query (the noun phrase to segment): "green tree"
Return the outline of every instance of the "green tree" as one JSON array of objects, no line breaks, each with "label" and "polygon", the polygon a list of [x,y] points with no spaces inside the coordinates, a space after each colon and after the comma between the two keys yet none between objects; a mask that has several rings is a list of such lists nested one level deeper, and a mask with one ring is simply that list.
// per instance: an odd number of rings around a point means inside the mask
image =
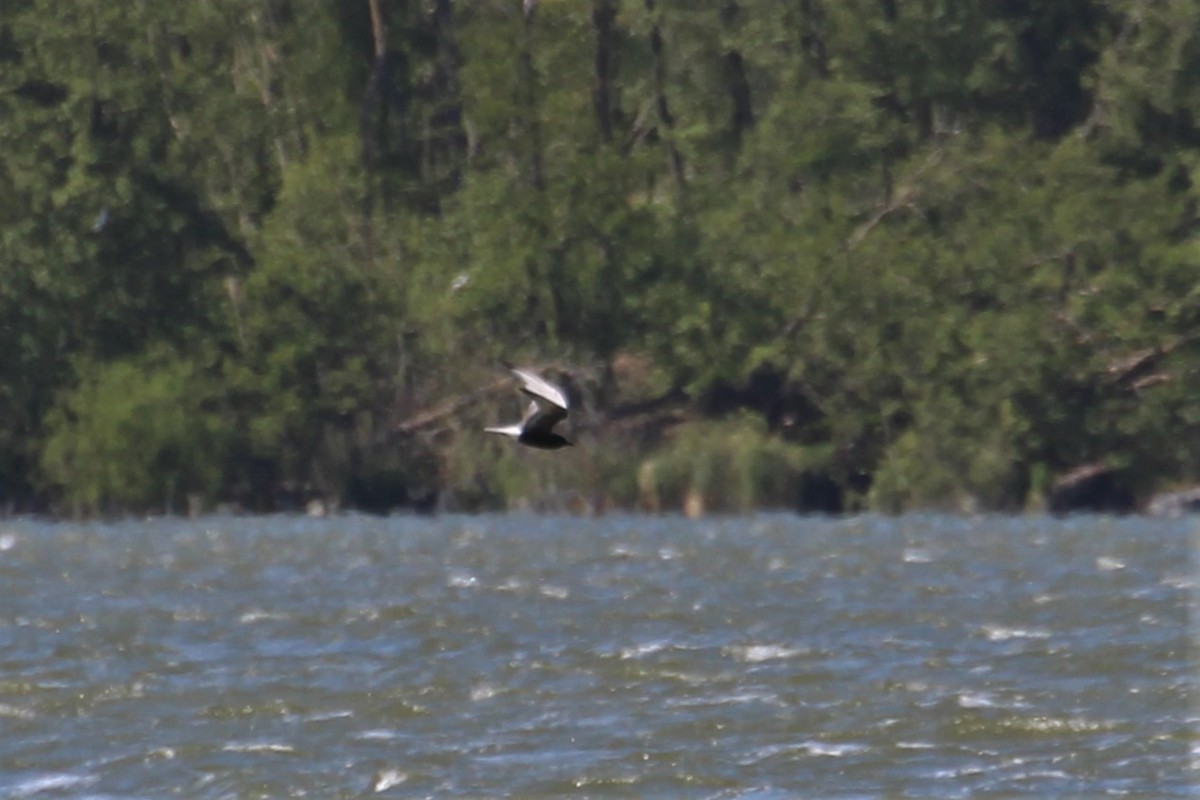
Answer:
[{"label": "green tree", "polygon": [[41,459],[41,468],[55,495],[75,513],[109,513],[151,509],[169,512],[187,511],[194,501],[211,502],[221,486],[225,452],[224,429],[215,385],[192,364],[165,352],[82,369],[76,386],[64,392],[46,419],[47,438]]}]

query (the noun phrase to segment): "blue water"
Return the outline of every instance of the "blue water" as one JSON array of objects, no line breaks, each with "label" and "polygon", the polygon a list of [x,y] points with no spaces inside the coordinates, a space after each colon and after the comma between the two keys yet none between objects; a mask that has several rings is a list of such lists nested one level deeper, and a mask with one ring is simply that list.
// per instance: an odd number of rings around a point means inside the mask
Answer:
[{"label": "blue water", "polygon": [[1194,626],[1200,519],[925,516],[819,519],[780,515],[698,520],[629,516],[590,518],[511,516],[429,518],[224,518],[88,524],[0,523],[0,798],[480,797],[690,797],[694,798],[1192,796],[1200,773],[1200,718]]}]

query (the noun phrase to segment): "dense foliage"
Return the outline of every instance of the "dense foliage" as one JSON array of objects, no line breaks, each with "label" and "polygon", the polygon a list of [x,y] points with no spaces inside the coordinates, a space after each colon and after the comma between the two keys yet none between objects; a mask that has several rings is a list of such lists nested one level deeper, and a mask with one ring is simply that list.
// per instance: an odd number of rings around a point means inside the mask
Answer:
[{"label": "dense foliage", "polygon": [[[5,0],[0,11],[0,415],[0,495],[9,508],[94,512],[202,508],[226,501],[264,510],[316,497],[369,509],[426,504],[438,496],[469,508],[564,496],[668,508],[697,495],[711,507],[901,508],[933,505],[1013,509],[1041,502],[1057,478],[1081,466],[1103,464],[1133,496],[1200,478],[1200,13],[1195,0],[929,0],[726,0],[698,3],[681,0],[419,0],[204,0],[181,4]],[[497,363],[504,358],[558,369],[584,403],[575,431],[584,447],[546,457],[518,452],[478,430],[520,409]]]}]

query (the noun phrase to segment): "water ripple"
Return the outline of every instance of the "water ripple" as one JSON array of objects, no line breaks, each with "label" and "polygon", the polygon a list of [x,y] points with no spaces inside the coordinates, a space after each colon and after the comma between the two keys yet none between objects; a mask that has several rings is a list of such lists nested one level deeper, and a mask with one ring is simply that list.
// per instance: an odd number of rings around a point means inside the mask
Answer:
[{"label": "water ripple", "polygon": [[352,515],[318,520],[287,517],[90,524],[6,523],[0,538],[0,797],[475,796],[660,796],[708,798],[1054,796],[1190,796],[1200,772],[1195,701],[1200,695],[1188,612],[1197,608],[1188,521],[919,516],[808,520],[782,514],[700,520],[616,516],[600,520],[528,516],[377,519]]}]

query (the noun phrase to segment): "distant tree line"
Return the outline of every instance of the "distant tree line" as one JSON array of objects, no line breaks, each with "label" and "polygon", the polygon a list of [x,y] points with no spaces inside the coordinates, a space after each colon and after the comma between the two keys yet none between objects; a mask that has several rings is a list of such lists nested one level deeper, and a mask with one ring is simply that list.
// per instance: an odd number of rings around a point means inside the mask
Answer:
[{"label": "distant tree line", "polygon": [[[1092,468],[1130,502],[1200,477],[1200,9],[1194,0],[711,0],[337,0],[202,0],[186,3],[6,0],[0,13],[0,499],[9,510],[109,513],[215,507],[286,508],[311,497],[372,510],[447,502],[475,509],[564,496],[643,507],[972,508],[1011,510],[1043,504],[1062,478]],[[519,407],[501,383],[500,357],[550,368],[581,401],[582,448],[558,461],[531,458],[479,432]]]}]

